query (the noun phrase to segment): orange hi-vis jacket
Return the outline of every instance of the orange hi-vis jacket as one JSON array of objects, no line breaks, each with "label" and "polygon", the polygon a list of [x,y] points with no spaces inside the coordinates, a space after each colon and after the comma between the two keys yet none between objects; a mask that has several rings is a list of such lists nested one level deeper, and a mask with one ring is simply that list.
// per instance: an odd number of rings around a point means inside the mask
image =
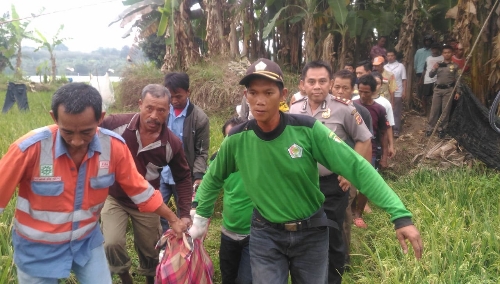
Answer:
[{"label": "orange hi-vis jacket", "polygon": [[19,189],[13,226],[14,260],[22,270],[32,276],[58,278],[68,277],[73,261],[83,266],[88,260],[90,250],[102,244],[103,240],[98,224],[100,212],[108,194],[108,188],[116,181],[137,205],[140,211],[153,212],[163,203],[160,193],[156,190],[137,172],[133,158],[122,138],[113,132],[99,127],[78,170],[69,155],[56,125],[50,125],[30,132],[13,143],[0,161],[0,172],[4,178],[0,179],[0,213],[3,212],[18,185]]}]

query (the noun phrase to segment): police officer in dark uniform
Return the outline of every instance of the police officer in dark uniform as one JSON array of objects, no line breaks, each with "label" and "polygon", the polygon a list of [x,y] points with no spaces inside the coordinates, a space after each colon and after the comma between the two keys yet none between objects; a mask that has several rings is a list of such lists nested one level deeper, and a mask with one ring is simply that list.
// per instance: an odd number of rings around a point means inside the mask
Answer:
[{"label": "police officer in dark uniform", "polygon": [[[307,96],[300,100],[294,102],[290,109],[290,114],[301,114],[313,117],[320,121],[348,144],[363,155],[363,151],[358,149],[371,149],[371,139],[372,135],[365,124],[361,116],[357,111],[350,100],[329,94],[332,84],[332,72],[330,67],[327,63],[320,61],[312,61],[304,66],[302,77],[300,84]],[[328,219],[333,220],[338,224],[338,228],[329,228],[329,250],[328,283],[341,283],[342,275],[344,268],[346,250],[342,234],[344,221],[348,199],[349,182],[318,164],[320,189],[325,196],[323,207]]]},{"label": "police officer in dark uniform", "polygon": [[429,74],[431,78],[438,76],[435,84],[430,115],[426,133],[426,136],[430,136],[440,117],[441,119],[438,128],[438,135],[441,139],[445,137],[445,131],[448,124],[450,112],[452,106],[451,97],[453,96],[456,101],[459,97],[459,93],[452,94],[459,75],[459,68],[456,63],[452,62],[453,48],[447,45],[442,48],[442,55],[444,60],[435,64]]}]

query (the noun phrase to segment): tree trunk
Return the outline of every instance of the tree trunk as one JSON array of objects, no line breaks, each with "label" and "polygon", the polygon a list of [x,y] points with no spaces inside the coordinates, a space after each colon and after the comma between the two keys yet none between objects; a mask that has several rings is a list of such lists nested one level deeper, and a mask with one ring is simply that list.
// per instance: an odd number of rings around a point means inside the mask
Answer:
[{"label": "tree trunk", "polygon": [[52,81],[53,82],[57,81],[56,80],[56,60],[54,55],[53,52],[50,52],[51,67]]},{"label": "tree trunk", "polygon": [[330,64],[333,69],[335,59],[334,58],[334,38],[333,36],[330,32],[323,42],[322,60]]},{"label": "tree trunk", "polygon": [[209,56],[228,54],[228,43],[224,35],[224,27],[223,23],[222,14],[223,4],[221,0],[204,0],[205,5],[207,10],[207,29],[206,40],[208,43]]},{"label": "tree trunk", "polygon": [[19,42],[18,51],[17,49],[16,63],[15,78],[17,79],[21,79],[22,77],[21,62],[22,64],[22,51],[21,42]]},{"label": "tree trunk", "polygon": [[317,59],[317,55],[315,51],[315,43],[316,45],[315,38],[314,22],[313,15],[309,13],[306,17],[305,22],[305,38],[304,40],[306,45],[305,52],[305,56],[306,62],[309,62],[314,60]]},{"label": "tree trunk", "polygon": [[236,21],[233,20],[230,24],[229,45],[230,43],[230,57],[233,59],[235,59],[239,57],[240,56],[238,42],[238,36],[236,28]]},{"label": "tree trunk", "polygon": [[[199,50],[199,48],[194,41],[194,35],[191,22],[189,16],[189,1],[181,1],[178,10],[173,11],[174,18],[173,25],[174,23],[175,43],[175,51],[167,44],[164,60],[164,63],[161,69],[163,72],[172,71],[177,69],[181,70],[185,70],[198,61],[201,56]],[[169,37],[168,33],[165,37]]]},{"label": "tree trunk", "polygon": [[416,50],[415,43],[415,37],[414,37],[419,14],[419,10],[417,4],[417,0],[408,0],[406,4],[406,12],[404,17],[402,23],[399,34],[399,40],[395,48],[395,49],[403,54],[403,58],[402,63],[406,67],[407,79],[407,84],[406,93],[402,95],[409,99],[405,100],[408,107],[409,103],[413,101],[413,94],[412,90],[417,86],[413,86],[414,70],[414,57]]}]

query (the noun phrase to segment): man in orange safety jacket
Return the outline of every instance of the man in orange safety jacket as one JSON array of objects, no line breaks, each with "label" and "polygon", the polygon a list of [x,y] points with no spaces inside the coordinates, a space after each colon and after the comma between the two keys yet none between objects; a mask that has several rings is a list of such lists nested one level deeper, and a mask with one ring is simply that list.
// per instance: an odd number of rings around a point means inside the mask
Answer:
[{"label": "man in orange safety jacket", "polygon": [[4,178],[0,180],[0,214],[4,210],[18,185],[19,189],[13,224],[12,240],[14,247],[14,260],[16,264],[19,283],[57,283],[58,279],[68,277],[73,270],[80,283],[112,283],[103,245],[103,237],[98,224],[101,209],[108,195],[108,188],[116,181],[142,212],[154,212],[168,220],[172,229],[179,235],[186,230],[186,225],[164,204],[160,193],[156,190],[138,173],[132,156],[122,138],[109,130],[97,127],[103,118],[101,96],[95,88],[83,83],[70,83],[59,88],[53,96],[50,114],[56,124],[33,130],[13,143],[0,161],[0,171]]}]

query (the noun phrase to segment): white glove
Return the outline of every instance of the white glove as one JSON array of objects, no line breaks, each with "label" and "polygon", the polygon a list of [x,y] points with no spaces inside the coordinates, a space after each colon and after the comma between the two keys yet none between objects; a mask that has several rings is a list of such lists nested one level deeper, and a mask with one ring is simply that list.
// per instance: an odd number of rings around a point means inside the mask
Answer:
[{"label": "white glove", "polygon": [[190,211],[190,215],[192,221],[193,220],[196,213],[196,208],[192,208]]},{"label": "white glove", "polygon": [[197,214],[195,214],[193,218],[193,223],[191,227],[188,231],[189,234],[193,240],[195,239],[199,239],[203,236],[207,229],[208,219]]}]

